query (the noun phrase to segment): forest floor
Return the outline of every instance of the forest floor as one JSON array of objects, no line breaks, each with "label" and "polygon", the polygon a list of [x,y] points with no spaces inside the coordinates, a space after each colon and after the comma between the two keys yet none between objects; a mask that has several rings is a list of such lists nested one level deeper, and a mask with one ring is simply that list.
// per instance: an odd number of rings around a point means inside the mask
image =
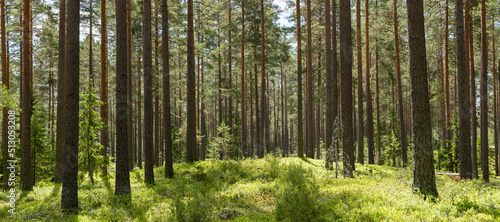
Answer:
[{"label": "forest floor", "polygon": [[343,179],[340,170],[337,179],[334,171],[324,170],[324,160],[317,160],[294,158],[275,158],[271,156],[259,160],[227,161],[217,161],[211,160],[189,164],[181,163],[174,165],[175,176],[172,180],[163,178],[164,169],[160,167],[155,169],[156,186],[145,186],[143,182],[144,170],[134,169],[131,173],[132,200],[128,203],[114,196],[114,177],[107,180],[97,179],[93,185],[88,179],[80,179],[79,196],[79,214],[69,216],[61,213],[60,204],[61,184],[39,182],[32,192],[22,194],[17,203],[14,214],[10,214],[5,191],[0,198],[0,221],[218,221],[222,220],[243,221],[274,221],[278,220],[293,221],[500,221],[500,177],[492,177],[491,184],[486,184],[479,180],[469,181],[457,181],[445,175],[436,175],[439,199],[425,198],[417,192],[412,192],[411,185],[412,181],[411,168],[404,169],[372,165],[356,165],[355,179]]}]

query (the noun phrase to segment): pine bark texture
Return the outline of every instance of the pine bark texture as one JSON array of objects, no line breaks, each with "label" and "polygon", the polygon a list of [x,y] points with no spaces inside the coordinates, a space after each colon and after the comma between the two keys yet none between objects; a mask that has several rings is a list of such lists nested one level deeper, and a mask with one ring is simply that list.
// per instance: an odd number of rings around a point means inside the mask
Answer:
[{"label": "pine bark texture", "polygon": [[480,108],[481,114],[480,118],[481,124],[480,128],[481,138],[481,165],[483,180],[487,183],[489,183],[489,168],[488,151],[489,147],[488,142],[488,94],[487,90],[488,86],[488,47],[487,43],[486,20],[486,5],[485,0],[481,0],[481,69],[480,92]]},{"label": "pine bark texture", "polygon": [[194,43],[193,15],[193,0],[188,0],[188,16],[187,39],[187,89],[186,94],[187,108],[186,151],[186,162],[193,162],[198,160],[197,155],[196,123],[196,106],[195,83],[195,61],[194,57],[195,52]]},{"label": "pine bark texture", "polygon": [[341,95],[342,135],[343,169],[343,173],[345,177],[353,177],[353,172],[355,169],[355,160],[353,142],[353,113],[352,92],[352,48],[351,25],[350,0],[339,0],[339,15],[340,37],[340,79]]},{"label": "pine bark texture", "polygon": [[116,170],[115,195],[130,194],[131,192],[129,170],[129,146],[128,127],[127,86],[127,38],[127,0],[116,0],[116,50],[117,54],[116,63]]},{"label": "pine bark texture", "polygon": [[455,3],[456,35],[457,57],[456,56],[458,87],[458,105],[459,123],[460,169],[460,177],[463,178],[472,179],[471,151],[470,130],[470,103],[468,93],[467,80],[466,63],[465,54],[466,56],[465,43],[465,35],[463,13],[463,0],[456,0]]},{"label": "pine bark texture", "polygon": [[78,151],[79,119],[79,76],[80,72],[79,67],[80,56],[79,39],[79,29],[80,19],[79,15],[80,9],[80,1],[74,0],[68,0],[67,20],[66,53],[66,71],[67,75],[66,88],[66,107],[65,122],[64,145],[64,161],[62,182],[61,203],[61,208],[64,210],[76,209],[78,206]]},{"label": "pine bark texture", "polygon": [[424,23],[423,0],[407,0],[408,33],[410,37],[409,39],[410,77],[412,109],[413,153],[413,189],[427,195],[438,196],[435,180],[435,174],[433,161],[432,142],[432,134],[430,110],[427,70],[425,34]]},{"label": "pine bark texture", "polygon": [[151,27],[151,0],[145,0],[144,3],[143,27],[144,37],[143,43],[144,63],[144,142],[145,172],[145,177],[144,182],[148,184],[154,184],[153,161],[153,114],[152,81],[152,50]]},{"label": "pine bark texture", "polygon": [[161,0],[162,22],[162,39],[163,45],[162,43],[163,73],[163,109],[165,113],[164,121],[165,151],[165,178],[171,178],[174,176],[173,165],[172,138],[171,133],[171,120],[170,97],[170,85],[169,48],[168,40],[169,38],[169,26],[168,19],[169,15],[168,10],[168,0]]},{"label": "pine bark texture", "polygon": [[66,1],[60,1],[59,18],[59,36],[58,67],[57,104],[57,118],[56,123],[57,127],[56,132],[56,149],[55,172],[55,181],[61,183],[62,179],[64,160],[64,137],[65,129],[66,88]]}]

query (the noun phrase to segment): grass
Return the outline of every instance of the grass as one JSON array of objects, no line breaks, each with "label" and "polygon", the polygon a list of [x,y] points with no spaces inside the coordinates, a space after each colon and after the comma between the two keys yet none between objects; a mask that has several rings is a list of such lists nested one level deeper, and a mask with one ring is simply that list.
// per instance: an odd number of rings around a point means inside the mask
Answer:
[{"label": "grass", "polygon": [[410,168],[404,169],[372,165],[356,165],[355,179],[335,178],[335,172],[323,170],[323,160],[267,157],[259,160],[227,161],[211,160],[189,164],[181,163],[173,165],[176,174],[173,179],[163,179],[163,167],[155,168],[156,185],[147,187],[143,184],[144,172],[135,168],[131,173],[132,201],[125,202],[114,196],[114,178],[110,178],[106,181],[99,178],[94,185],[87,180],[80,181],[79,194],[80,212],[75,215],[64,215],[60,209],[61,184],[39,183],[32,192],[22,193],[16,203],[15,214],[10,214],[5,191],[0,197],[0,221],[219,221],[223,220],[240,221],[429,221],[500,221],[500,181],[493,176],[491,184],[485,184],[481,181],[455,181],[445,176],[437,176],[437,184],[440,197],[436,200],[426,200],[419,194],[413,193],[411,187],[412,178]]}]

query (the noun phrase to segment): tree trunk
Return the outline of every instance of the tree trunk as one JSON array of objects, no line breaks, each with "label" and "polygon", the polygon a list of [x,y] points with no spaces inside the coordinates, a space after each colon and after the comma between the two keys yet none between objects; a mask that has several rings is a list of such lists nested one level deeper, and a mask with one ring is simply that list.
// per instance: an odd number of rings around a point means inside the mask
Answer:
[{"label": "tree trunk", "polygon": [[246,110],[245,93],[246,95],[245,86],[245,49],[244,45],[245,41],[245,16],[244,18],[245,10],[245,3],[246,2],[242,1],[241,6],[242,13],[241,23],[242,27],[241,36],[241,92],[242,102],[241,100],[242,106],[241,110],[242,114],[242,140],[241,138],[242,144],[242,155],[243,157],[247,157],[249,156],[247,152],[247,121],[246,114],[247,116]]},{"label": "tree trunk", "polygon": [[127,0],[127,15],[126,13],[127,28],[126,32],[127,40],[126,44],[127,48],[126,66],[127,68],[126,72],[127,90],[127,120],[127,134],[128,142],[127,140],[128,156],[128,160],[129,170],[133,170],[133,156],[132,133],[133,126],[132,121],[132,93],[133,95],[132,88],[132,70],[131,66],[132,62],[131,60],[132,56],[132,46],[131,41],[132,37],[131,20],[131,0]]},{"label": "tree trunk", "polygon": [[160,78],[159,71],[159,42],[158,19],[158,12],[159,14],[158,0],[155,0],[155,25],[154,23],[155,31],[154,43],[155,57],[155,65],[156,69],[154,71],[154,78],[156,83],[155,87],[154,102],[154,125],[155,123],[154,130],[154,165],[158,167],[160,164],[160,130],[161,132],[160,123],[161,119],[160,114],[160,109],[159,102],[160,104],[159,87]]},{"label": "tree trunk", "polygon": [[472,167],[473,177],[477,179],[478,178],[477,155],[477,130],[476,107],[476,94],[475,71],[474,65],[473,28],[473,21],[471,13],[470,15],[470,10],[472,6],[472,0],[467,0],[466,3],[465,16],[468,22],[466,25],[466,32],[469,33],[470,40],[469,45],[469,49],[470,69],[469,78],[470,76],[470,90],[471,112],[471,128],[472,134],[471,139],[472,151]]},{"label": "tree trunk", "polygon": [[[233,120],[232,116],[233,112],[232,111],[233,107],[232,88],[232,35],[231,28],[232,24],[231,15],[232,8],[231,4],[231,0],[229,0],[228,3],[228,11],[229,17],[228,15],[229,27],[229,34],[228,45],[229,43],[228,52],[228,67],[229,77],[228,90],[230,94],[227,98],[228,102],[228,116],[229,122],[228,120],[229,131],[232,138],[233,136]],[[233,153],[237,150],[234,148],[229,152],[229,156],[232,160],[233,157]]]},{"label": "tree trunk", "polygon": [[492,17],[492,50],[493,74],[494,96],[494,130],[495,154],[494,158],[495,164],[495,173],[498,177],[498,162],[499,164],[498,157],[499,146],[498,141],[498,118],[498,109],[497,111],[498,105],[497,88],[496,88],[498,81],[496,70],[495,40],[494,31],[494,20]]},{"label": "tree trunk", "polygon": [[353,129],[352,125],[353,119],[352,106],[352,47],[351,28],[351,24],[350,1],[346,0],[340,0],[339,5],[340,47],[340,62],[341,80],[340,84],[341,88],[341,97],[342,133],[343,168],[344,177],[353,177],[353,172],[355,169],[355,162],[353,142]]},{"label": "tree trunk", "polygon": [[137,94],[138,115],[137,118],[138,134],[137,149],[137,162],[139,169],[142,169],[142,146],[143,142],[142,137],[142,100],[141,91],[142,93],[141,86],[141,74],[140,76],[141,70],[141,56],[139,53],[137,63],[137,69],[138,73],[137,78],[138,76],[137,85],[137,89],[138,87]]},{"label": "tree trunk", "polygon": [[312,27],[311,14],[311,0],[306,0],[307,14],[307,61],[306,59],[307,67],[307,108],[308,112],[307,114],[308,122],[306,142],[307,149],[307,157],[312,158],[314,157],[314,136],[313,131],[314,133],[313,114],[313,86],[312,81],[313,77],[312,70],[312,30],[311,25]]},{"label": "tree trunk", "polygon": [[23,0],[23,47],[22,58],[24,65],[22,75],[23,80],[21,85],[22,89],[21,96],[22,98],[21,105],[21,139],[21,189],[24,191],[33,189],[34,182],[33,178],[31,158],[31,126],[32,106],[31,102],[32,94],[31,84],[32,80],[32,68],[30,65],[30,61],[32,49],[30,42],[31,40],[31,18],[30,20],[31,8],[31,1]]},{"label": "tree trunk", "polygon": [[144,37],[143,43],[144,63],[144,145],[145,167],[145,177],[144,182],[147,184],[154,184],[153,161],[153,108],[152,81],[152,50],[151,27],[151,0],[144,0],[144,21],[143,25]]},{"label": "tree trunk", "polygon": [[397,0],[394,0],[394,28],[395,32],[394,33],[395,39],[396,67],[397,88],[398,98],[398,114],[400,129],[401,151],[402,155],[403,167],[405,167],[407,163],[407,153],[406,155],[407,147],[406,138],[405,125],[403,113],[404,111],[403,104],[402,87],[402,83],[400,67],[399,44],[398,24],[397,5]]},{"label": "tree trunk", "polygon": [[127,84],[127,76],[128,72],[127,67],[127,56],[128,52],[127,47],[127,0],[117,0],[116,5],[116,50],[117,54],[116,63],[116,138],[116,172],[115,195],[130,194],[131,192],[129,170],[129,151],[128,147],[129,143],[128,130],[128,120],[127,93],[128,89]]},{"label": "tree trunk", "polygon": [[[255,127],[256,131],[255,135],[256,141],[256,149],[258,157],[259,158],[263,158],[262,146],[261,141],[262,137],[260,126],[260,116],[258,102],[258,94],[259,96],[258,87],[258,80],[257,63],[256,61],[254,64],[254,71],[255,77],[254,75],[255,93],[255,105],[256,125]],[[257,61],[257,47],[258,46],[254,45],[254,59]]]},{"label": "tree trunk", "polygon": [[265,23],[264,16],[264,12],[265,14],[264,7],[264,0],[260,0],[261,10],[260,26],[261,36],[261,90],[261,113],[260,124],[261,128],[260,131],[262,136],[259,136],[262,138],[261,143],[261,153],[263,158],[264,150],[264,146],[266,151],[269,153],[269,148],[266,143],[269,142],[263,138],[267,139],[266,134],[269,132],[266,132],[266,89],[265,66],[265,35],[264,37],[265,30],[264,21]]},{"label": "tree trunk", "polygon": [[465,44],[463,10],[463,0],[456,0],[455,4],[456,34],[457,56],[457,68],[458,90],[459,131],[460,161],[460,177],[465,178],[472,179],[471,151],[470,142],[470,103],[468,95],[467,86],[466,59],[465,61]]},{"label": "tree trunk", "polygon": [[[5,89],[9,89],[9,74],[7,68],[7,52],[6,47],[7,45],[6,40],[5,13],[6,8],[5,5],[5,0],[0,0],[1,20],[1,46],[2,52],[1,50],[2,78],[2,85]],[[8,158],[9,160],[8,149],[8,108],[4,107],[2,117],[2,136],[3,158],[3,175],[9,175],[10,173],[8,168]],[[7,191],[9,187],[8,184],[8,176],[3,176],[3,190]]]},{"label": "tree trunk", "polygon": [[357,68],[358,76],[357,81],[358,101],[357,99],[358,107],[358,129],[357,127],[358,133],[358,144],[357,142],[358,147],[357,152],[358,150],[358,159],[357,159],[359,163],[364,164],[364,128],[363,105],[363,89],[362,82],[363,78],[362,73],[362,57],[361,44],[362,46],[361,39],[361,31],[360,0],[356,0],[356,38],[357,60]]},{"label": "tree trunk", "polygon": [[497,76],[496,63],[496,59],[495,38],[494,32],[495,28],[494,23],[494,18],[492,18],[492,50],[493,73],[494,87],[494,95],[495,93],[494,100],[494,124],[495,151],[495,155],[494,159],[495,163],[495,173],[498,177],[500,173],[498,165],[499,163],[499,151],[498,130],[498,99],[496,87],[499,81],[498,77]]},{"label": "tree trunk", "polygon": [[300,4],[300,0],[296,0],[297,28],[297,77],[298,93],[297,91],[298,96],[297,103],[298,103],[297,110],[297,132],[297,151],[298,157],[304,157],[304,149],[303,140],[304,136],[303,131],[303,116],[302,112],[303,108],[302,103],[303,99],[302,86],[302,69],[301,42],[301,27]]},{"label": "tree trunk", "polygon": [[170,57],[169,52],[169,25],[168,0],[161,0],[162,28],[162,39],[163,45],[162,43],[163,75],[163,107],[165,114],[164,128],[165,130],[165,178],[171,178],[174,176],[173,165],[172,139],[171,132],[171,124],[170,95],[170,72],[169,61]]},{"label": "tree trunk", "polygon": [[366,96],[367,106],[366,110],[367,120],[367,127],[366,132],[367,130],[368,160],[368,164],[375,164],[374,157],[374,139],[373,114],[372,101],[370,75],[370,70],[371,66],[370,61],[369,36],[369,0],[366,0],[365,6],[366,8],[366,12],[365,17],[366,15],[365,28],[365,58],[366,80]]},{"label": "tree trunk", "polygon": [[186,148],[186,162],[190,162],[197,161],[198,159],[196,151],[197,151],[196,126],[196,110],[195,83],[195,63],[194,58],[195,54],[194,41],[193,16],[193,0],[188,0],[188,16],[187,39],[187,92],[186,96],[187,106]]},{"label": "tree trunk", "polygon": [[[101,102],[102,100],[101,109],[101,120],[104,124],[106,126],[108,125],[108,81],[107,52],[107,30],[106,7],[106,0],[101,0],[101,62]],[[109,161],[107,154],[107,150],[109,146],[109,139],[108,128],[104,126],[101,130],[101,143],[103,147],[100,151],[100,155],[104,156],[105,163],[101,168],[103,172],[103,176],[107,178],[107,164]]]},{"label": "tree trunk", "polygon": [[408,35],[412,37],[409,39],[410,77],[412,109],[412,121],[419,124],[413,124],[413,136],[414,140],[413,145],[413,189],[418,191],[426,195],[438,196],[435,181],[435,175],[432,151],[432,134],[430,110],[427,71],[424,22],[423,0],[407,0],[408,20]]},{"label": "tree trunk", "polygon": [[485,0],[481,0],[481,73],[480,92],[481,126],[480,130],[481,136],[481,166],[483,177],[484,182],[489,183],[488,148],[488,106],[487,102],[488,98],[487,90],[488,84],[488,48],[487,44],[486,21],[486,5]]},{"label": "tree trunk", "polygon": [[64,161],[62,182],[61,203],[62,210],[75,210],[78,206],[78,151],[79,119],[79,70],[80,52],[79,45],[80,1],[68,1],[67,39],[66,40],[67,44],[66,53],[66,68],[67,74],[66,89],[66,106],[64,144]]},{"label": "tree trunk", "polygon": [[64,1],[60,1],[59,18],[59,49],[58,68],[57,105],[57,110],[56,149],[55,174],[55,182],[62,182],[62,177],[64,161],[64,141],[65,125],[66,89],[66,32],[66,1],[62,0]]},{"label": "tree trunk", "polygon": [[451,120],[450,99],[449,72],[449,37],[448,24],[449,26],[448,17],[449,17],[448,12],[448,0],[446,0],[445,11],[445,34],[444,38],[445,42],[445,56],[444,60],[445,66],[444,72],[445,78],[445,94],[446,124],[445,122],[446,126],[445,128],[446,132],[446,145],[447,147],[451,147],[452,134],[451,131]]}]

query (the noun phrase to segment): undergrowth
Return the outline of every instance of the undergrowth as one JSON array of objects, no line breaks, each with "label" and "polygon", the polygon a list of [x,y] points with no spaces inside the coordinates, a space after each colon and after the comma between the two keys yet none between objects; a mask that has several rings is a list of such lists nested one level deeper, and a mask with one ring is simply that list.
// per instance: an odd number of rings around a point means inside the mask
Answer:
[{"label": "undergrowth", "polygon": [[135,168],[130,175],[132,191],[131,202],[124,201],[114,195],[114,172],[110,173],[110,179],[97,179],[93,185],[87,178],[79,182],[79,211],[77,215],[64,215],[60,209],[61,185],[48,182],[38,183],[32,192],[17,193],[18,197],[14,214],[9,213],[7,193],[0,193],[0,221],[219,221],[223,220],[240,221],[484,221],[500,221],[500,181],[496,178],[491,178],[491,184],[484,184],[481,180],[465,181],[456,181],[444,176],[436,176],[439,195],[439,200],[429,201],[411,191],[411,169],[371,165],[356,165],[355,179],[335,178],[335,172],[323,170],[324,162],[320,160],[269,156],[258,160],[246,159],[238,162],[231,160],[210,160],[188,164],[184,163],[175,164],[174,169],[176,173],[173,179],[163,179],[163,167],[155,168],[156,185],[152,186],[144,186],[144,172]]}]

